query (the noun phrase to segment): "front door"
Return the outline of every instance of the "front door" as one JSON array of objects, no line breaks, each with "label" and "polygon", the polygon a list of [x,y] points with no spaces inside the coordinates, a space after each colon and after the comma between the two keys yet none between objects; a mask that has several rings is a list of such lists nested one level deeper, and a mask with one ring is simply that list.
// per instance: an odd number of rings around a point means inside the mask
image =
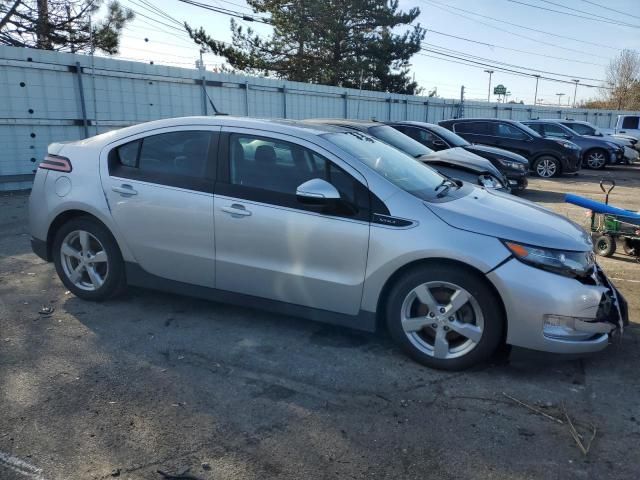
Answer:
[{"label": "front door", "polygon": [[[221,136],[220,163],[215,199],[216,288],[313,308],[354,315],[359,312],[365,274],[369,237],[369,199],[364,178],[357,172],[317,147],[302,140],[294,142],[288,137],[248,130],[224,128]],[[305,205],[296,200],[295,191],[299,185],[313,178],[322,178],[333,184],[341,194],[341,203],[329,211]]]},{"label": "front door", "polygon": [[111,146],[103,152],[101,159],[101,173],[104,191],[114,220],[137,264],[148,273],[168,279],[212,288],[215,284],[213,201],[213,190],[217,144],[219,128],[197,129],[181,127],[170,131],[155,131],[153,135],[139,135]]}]

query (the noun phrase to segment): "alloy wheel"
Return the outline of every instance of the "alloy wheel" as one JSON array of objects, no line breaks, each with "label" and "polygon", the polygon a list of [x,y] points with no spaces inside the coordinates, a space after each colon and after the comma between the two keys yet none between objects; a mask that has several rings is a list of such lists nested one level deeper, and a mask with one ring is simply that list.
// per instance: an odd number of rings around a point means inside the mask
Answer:
[{"label": "alloy wheel", "polygon": [[596,151],[589,154],[587,158],[587,164],[590,168],[595,169],[600,169],[605,165],[606,161],[605,155],[601,152]]},{"label": "alloy wheel", "polygon": [[536,173],[541,177],[548,178],[552,177],[556,174],[557,168],[556,161],[549,159],[543,159],[537,163],[536,168]]},{"label": "alloy wheel", "polygon": [[405,334],[411,343],[422,352],[432,357],[443,359],[457,358],[465,355],[475,348],[482,337],[484,326],[484,318],[480,307],[476,299],[464,288],[449,282],[430,282],[419,285],[409,292],[403,302],[401,309],[401,324]]},{"label": "alloy wheel", "polygon": [[92,234],[83,230],[77,230],[69,233],[64,239],[61,245],[60,251],[61,255],[61,264],[64,272],[68,279],[78,288],[87,291],[94,291],[99,289],[104,283],[107,277],[109,270],[109,265],[107,253],[101,242]]}]

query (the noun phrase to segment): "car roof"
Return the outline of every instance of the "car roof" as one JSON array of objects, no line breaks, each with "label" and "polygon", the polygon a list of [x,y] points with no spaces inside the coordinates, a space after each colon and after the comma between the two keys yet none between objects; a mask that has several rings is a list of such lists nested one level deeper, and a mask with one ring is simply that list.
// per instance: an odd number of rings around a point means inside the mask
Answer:
[{"label": "car roof", "polygon": [[304,120],[304,124],[313,125],[321,125],[342,126],[346,128],[356,128],[360,129],[365,130],[371,127],[385,125],[384,123],[371,120],[361,120],[353,119],[355,120],[345,119],[308,119]]},{"label": "car roof", "polygon": [[507,119],[494,118],[474,117],[469,118],[465,117],[466,118],[454,119],[449,119],[438,122],[441,123],[450,123],[473,122],[480,122],[478,121],[487,122],[503,122],[515,124],[519,123],[518,121]]},{"label": "car roof", "polygon": [[227,127],[232,126],[265,130],[275,133],[290,134],[300,136],[315,136],[326,133],[344,131],[328,124],[312,124],[297,120],[275,119],[263,119],[216,115],[218,116],[200,116],[178,117],[150,121],[111,131],[76,142],[77,145],[95,145],[106,144],[134,135],[164,128],[190,126],[212,126]]},{"label": "car roof", "polygon": [[402,120],[398,121],[393,121],[385,122],[385,124],[392,125],[412,125],[420,127],[434,127],[432,126],[438,127],[438,125],[426,122],[419,121],[405,120]]}]

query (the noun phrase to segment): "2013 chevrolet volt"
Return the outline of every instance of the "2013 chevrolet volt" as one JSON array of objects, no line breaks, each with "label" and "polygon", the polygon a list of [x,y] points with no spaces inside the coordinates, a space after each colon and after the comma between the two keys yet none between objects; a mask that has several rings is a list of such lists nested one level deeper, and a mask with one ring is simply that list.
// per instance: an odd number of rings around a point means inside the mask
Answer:
[{"label": "2013 chevrolet volt", "polygon": [[449,178],[365,133],[332,126],[226,117],[190,117],[149,122],[70,143],[53,143],[39,166],[30,199],[30,226],[34,252],[53,263],[66,288],[84,300],[103,300],[135,285],[246,305],[371,331],[382,324],[407,354],[427,366],[448,369],[465,368],[488,358],[501,342],[549,352],[569,353],[592,352],[605,348],[611,333],[629,321],[625,300],[595,262],[590,238],[579,225],[527,201]]}]

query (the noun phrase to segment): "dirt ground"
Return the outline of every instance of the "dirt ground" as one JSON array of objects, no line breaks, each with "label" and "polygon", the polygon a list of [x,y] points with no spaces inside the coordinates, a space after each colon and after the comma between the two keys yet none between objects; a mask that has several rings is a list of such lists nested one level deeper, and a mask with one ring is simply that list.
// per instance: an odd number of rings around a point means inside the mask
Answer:
[{"label": "dirt ground", "polygon": [[[161,479],[158,469],[171,474],[184,472],[204,480],[340,478],[437,479],[485,478],[552,479],[640,479],[640,324],[634,324],[603,353],[580,359],[567,359],[517,350],[486,365],[461,373],[444,373],[423,368],[404,357],[383,333],[372,335],[258,311],[141,290],[131,290],[125,298],[100,304],[83,302],[66,293],[51,267],[31,253],[27,231],[26,195],[0,196],[0,479]],[[640,210],[640,167],[616,167],[603,173],[587,172],[550,181],[533,180],[524,196],[586,224],[583,210],[563,203],[564,191],[601,199],[597,181],[602,177],[615,178],[618,185],[612,196],[613,205]],[[632,322],[640,322],[640,265],[622,254],[600,262],[630,302]],[[594,436],[588,454],[583,454],[572,436],[565,411],[586,445]],[[37,313],[43,306],[55,308],[50,316]],[[504,394],[537,409],[526,408]]]}]

